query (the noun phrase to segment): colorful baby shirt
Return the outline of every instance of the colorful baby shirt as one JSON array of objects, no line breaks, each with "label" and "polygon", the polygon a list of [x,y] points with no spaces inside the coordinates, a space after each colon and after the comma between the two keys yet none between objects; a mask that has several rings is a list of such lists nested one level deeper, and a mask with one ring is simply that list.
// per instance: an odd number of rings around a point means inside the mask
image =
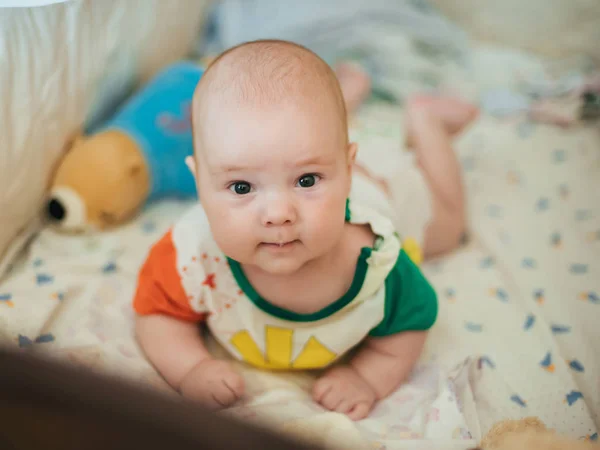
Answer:
[{"label": "colorful baby shirt", "polygon": [[205,321],[212,334],[234,357],[258,367],[272,369],[313,369],[325,367],[369,336],[382,337],[410,330],[426,330],[432,326],[437,316],[437,294],[404,250],[392,223],[387,217],[363,204],[349,200],[345,219],[356,224],[369,224],[377,237],[373,248],[363,248],[358,259],[353,281],[346,294],[321,310],[310,314],[300,314],[271,304],[255,291],[244,274],[242,266],[222,253],[212,237],[208,221],[201,205],[196,205],[173,226],[152,248],[140,272],[133,308],[140,315],[165,314],[187,321]]}]

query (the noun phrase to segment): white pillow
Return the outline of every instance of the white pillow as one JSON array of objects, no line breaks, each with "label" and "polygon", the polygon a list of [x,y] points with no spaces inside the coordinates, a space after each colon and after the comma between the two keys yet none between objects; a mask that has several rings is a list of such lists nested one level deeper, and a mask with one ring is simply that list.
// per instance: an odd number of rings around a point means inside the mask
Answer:
[{"label": "white pillow", "polygon": [[75,0],[42,7],[0,9],[0,277],[4,274],[16,254],[39,227],[47,188],[53,171],[70,138],[79,133],[88,117],[101,115],[109,104],[126,93],[132,81],[144,81],[164,65],[183,57],[191,50],[203,21],[208,0]]}]

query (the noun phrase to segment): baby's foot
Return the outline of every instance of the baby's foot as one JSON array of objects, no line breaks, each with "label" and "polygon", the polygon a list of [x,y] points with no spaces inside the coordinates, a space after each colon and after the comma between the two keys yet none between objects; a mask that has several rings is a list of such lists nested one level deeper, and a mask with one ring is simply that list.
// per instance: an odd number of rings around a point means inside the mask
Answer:
[{"label": "baby's foot", "polygon": [[359,374],[352,368],[348,366],[340,366],[333,368],[315,382],[313,389],[313,399],[320,404],[329,410],[345,414],[352,420],[359,420],[368,416],[376,401],[376,394],[369,384],[361,378]]},{"label": "baby's foot", "polygon": [[180,392],[184,397],[199,401],[211,408],[218,409],[226,407],[231,405],[242,397],[244,390],[244,381],[240,374],[235,371],[231,364],[225,361],[210,358],[201,362],[195,366],[190,371],[184,378],[180,387]]},{"label": "baby's foot", "polygon": [[343,62],[336,65],[335,72],[339,82],[346,106],[348,116],[352,116],[363,102],[369,96],[371,89],[371,81],[369,75],[354,63],[347,62]]},{"label": "baby's foot", "polygon": [[406,109],[407,117],[407,128],[410,128],[410,119],[415,110],[425,110],[430,114],[440,120],[448,133],[452,135],[458,133],[466,126],[476,118],[479,112],[477,107],[469,103],[453,97],[429,95],[417,95],[408,100]]}]

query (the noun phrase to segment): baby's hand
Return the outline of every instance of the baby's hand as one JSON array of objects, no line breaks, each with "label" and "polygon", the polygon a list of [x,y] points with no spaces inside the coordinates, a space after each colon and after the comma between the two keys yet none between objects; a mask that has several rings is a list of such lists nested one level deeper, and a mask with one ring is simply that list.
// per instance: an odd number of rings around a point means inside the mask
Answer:
[{"label": "baby's hand", "polygon": [[202,361],[192,368],[183,379],[180,386],[180,391],[183,396],[190,399],[199,401],[212,408],[218,409],[230,406],[243,396],[244,388],[244,381],[240,374],[235,371],[231,364],[225,361],[210,358]]},{"label": "baby's hand", "polygon": [[359,420],[365,418],[369,413],[377,400],[375,392],[367,382],[363,380],[357,372],[351,366],[341,366],[333,368],[314,383],[313,390],[313,399],[329,410],[339,412],[345,414],[352,420]]}]

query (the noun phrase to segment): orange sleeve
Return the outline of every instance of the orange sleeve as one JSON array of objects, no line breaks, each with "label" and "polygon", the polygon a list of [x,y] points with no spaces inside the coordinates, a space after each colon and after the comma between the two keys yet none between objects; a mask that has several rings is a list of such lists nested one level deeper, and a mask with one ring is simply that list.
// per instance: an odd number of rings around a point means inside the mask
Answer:
[{"label": "orange sleeve", "polygon": [[133,302],[133,308],[140,315],[163,314],[187,321],[200,321],[205,318],[205,314],[195,312],[191,307],[189,301],[181,283],[181,279],[177,269],[177,260],[176,250],[173,243],[171,231],[169,231],[153,246],[138,275],[138,282]]}]

